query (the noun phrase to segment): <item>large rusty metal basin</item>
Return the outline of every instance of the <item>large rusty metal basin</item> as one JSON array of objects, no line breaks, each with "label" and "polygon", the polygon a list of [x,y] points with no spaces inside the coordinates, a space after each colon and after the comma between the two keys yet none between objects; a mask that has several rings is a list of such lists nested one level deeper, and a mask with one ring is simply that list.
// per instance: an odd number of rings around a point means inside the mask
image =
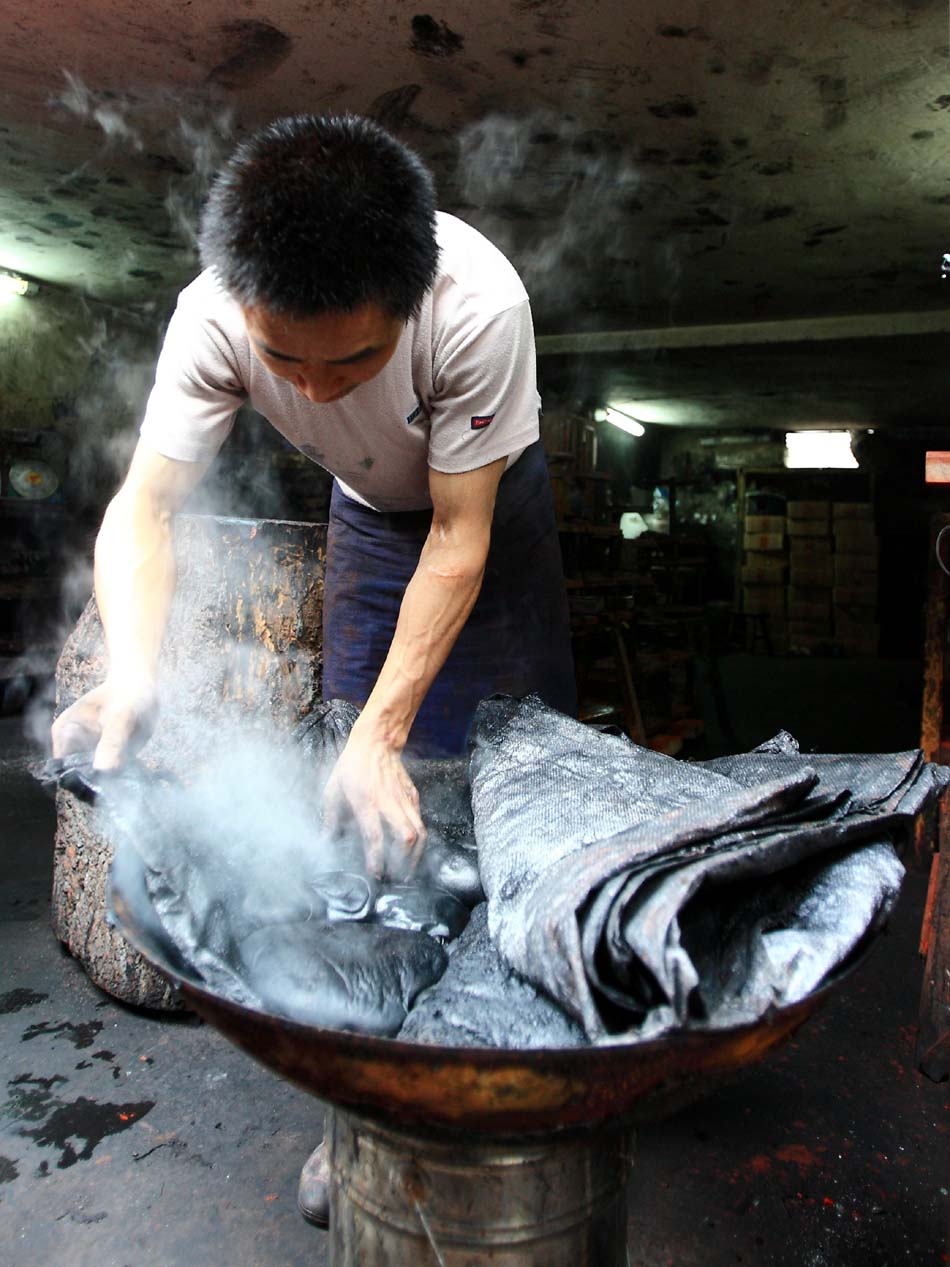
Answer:
[{"label": "large rusty metal basin", "polygon": [[450,1048],[404,1042],[303,1025],[233,1003],[209,991],[180,958],[152,910],[143,878],[125,867],[121,886],[112,879],[112,911],[123,933],[152,964],[176,983],[191,1007],[257,1061],[321,1099],[395,1128],[472,1133],[498,1138],[600,1129],[652,1120],[696,1098],[763,1056],[793,1033],[834,989],[834,983],[791,1006],[775,1009],[760,1022],[719,1031],[679,1033],[655,1041],[592,1047],[514,1051],[491,1048]]}]

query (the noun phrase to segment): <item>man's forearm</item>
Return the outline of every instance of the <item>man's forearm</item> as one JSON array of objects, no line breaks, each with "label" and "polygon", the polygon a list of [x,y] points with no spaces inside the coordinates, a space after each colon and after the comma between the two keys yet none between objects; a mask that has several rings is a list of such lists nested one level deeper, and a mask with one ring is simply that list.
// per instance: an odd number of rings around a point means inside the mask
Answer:
[{"label": "man's forearm", "polygon": [[362,731],[369,732],[395,750],[402,750],[417,712],[467,620],[481,588],[487,549],[461,550],[439,539],[438,531],[431,532],[415,572],[405,591],[391,648],[358,724]]},{"label": "man's forearm", "polygon": [[109,677],[133,683],[153,683],[177,577],[173,546],[171,513],[152,502],[120,491],[108,508],[96,542],[95,559],[95,592],[109,652]]}]

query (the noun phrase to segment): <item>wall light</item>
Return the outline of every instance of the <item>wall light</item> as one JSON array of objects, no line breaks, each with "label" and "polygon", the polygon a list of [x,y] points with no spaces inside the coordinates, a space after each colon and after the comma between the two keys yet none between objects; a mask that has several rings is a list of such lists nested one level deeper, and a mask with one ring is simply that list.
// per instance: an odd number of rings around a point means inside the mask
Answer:
[{"label": "wall light", "polygon": [[611,406],[593,411],[595,421],[606,421],[633,436],[642,436],[646,433],[642,423],[632,416]]},{"label": "wall light", "polygon": [[851,432],[846,430],[817,431],[786,432],[786,445],[785,464],[787,468],[825,469],[830,468],[857,469],[859,465],[851,450]]},{"label": "wall light", "polygon": [[36,295],[39,288],[35,283],[15,273],[5,270],[0,270],[0,297]]}]

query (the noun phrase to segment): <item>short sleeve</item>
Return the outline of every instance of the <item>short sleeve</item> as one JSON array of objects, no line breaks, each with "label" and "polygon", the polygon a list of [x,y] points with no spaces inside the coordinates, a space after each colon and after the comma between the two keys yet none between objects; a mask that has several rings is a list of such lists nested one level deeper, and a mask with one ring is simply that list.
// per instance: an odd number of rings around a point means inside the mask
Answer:
[{"label": "short sleeve", "polygon": [[156,369],[155,381],[146,406],[141,435],[157,451],[167,457],[183,461],[207,461],[217,453],[232,428],[235,414],[247,395],[240,378],[235,354],[223,332],[185,290],[168,326]]},{"label": "short sleeve", "polygon": [[527,447],[539,437],[539,398],[537,389],[534,335],[529,303],[525,300],[460,333],[443,352],[440,364],[434,366],[434,393],[430,403],[429,467],[444,473],[460,473],[475,469]]}]

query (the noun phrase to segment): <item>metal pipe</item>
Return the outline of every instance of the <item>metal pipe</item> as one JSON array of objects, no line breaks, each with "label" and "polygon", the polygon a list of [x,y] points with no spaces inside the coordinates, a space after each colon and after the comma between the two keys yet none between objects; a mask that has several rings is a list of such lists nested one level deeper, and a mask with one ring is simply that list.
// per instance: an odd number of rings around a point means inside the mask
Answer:
[{"label": "metal pipe", "polygon": [[606,353],[657,349],[708,348],[762,344],[785,344],[895,336],[941,334],[950,332],[950,310],[933,310],[798,318],[773,321],[676,326],[640,329],[541,335],[535,337],[538,356]]}]

